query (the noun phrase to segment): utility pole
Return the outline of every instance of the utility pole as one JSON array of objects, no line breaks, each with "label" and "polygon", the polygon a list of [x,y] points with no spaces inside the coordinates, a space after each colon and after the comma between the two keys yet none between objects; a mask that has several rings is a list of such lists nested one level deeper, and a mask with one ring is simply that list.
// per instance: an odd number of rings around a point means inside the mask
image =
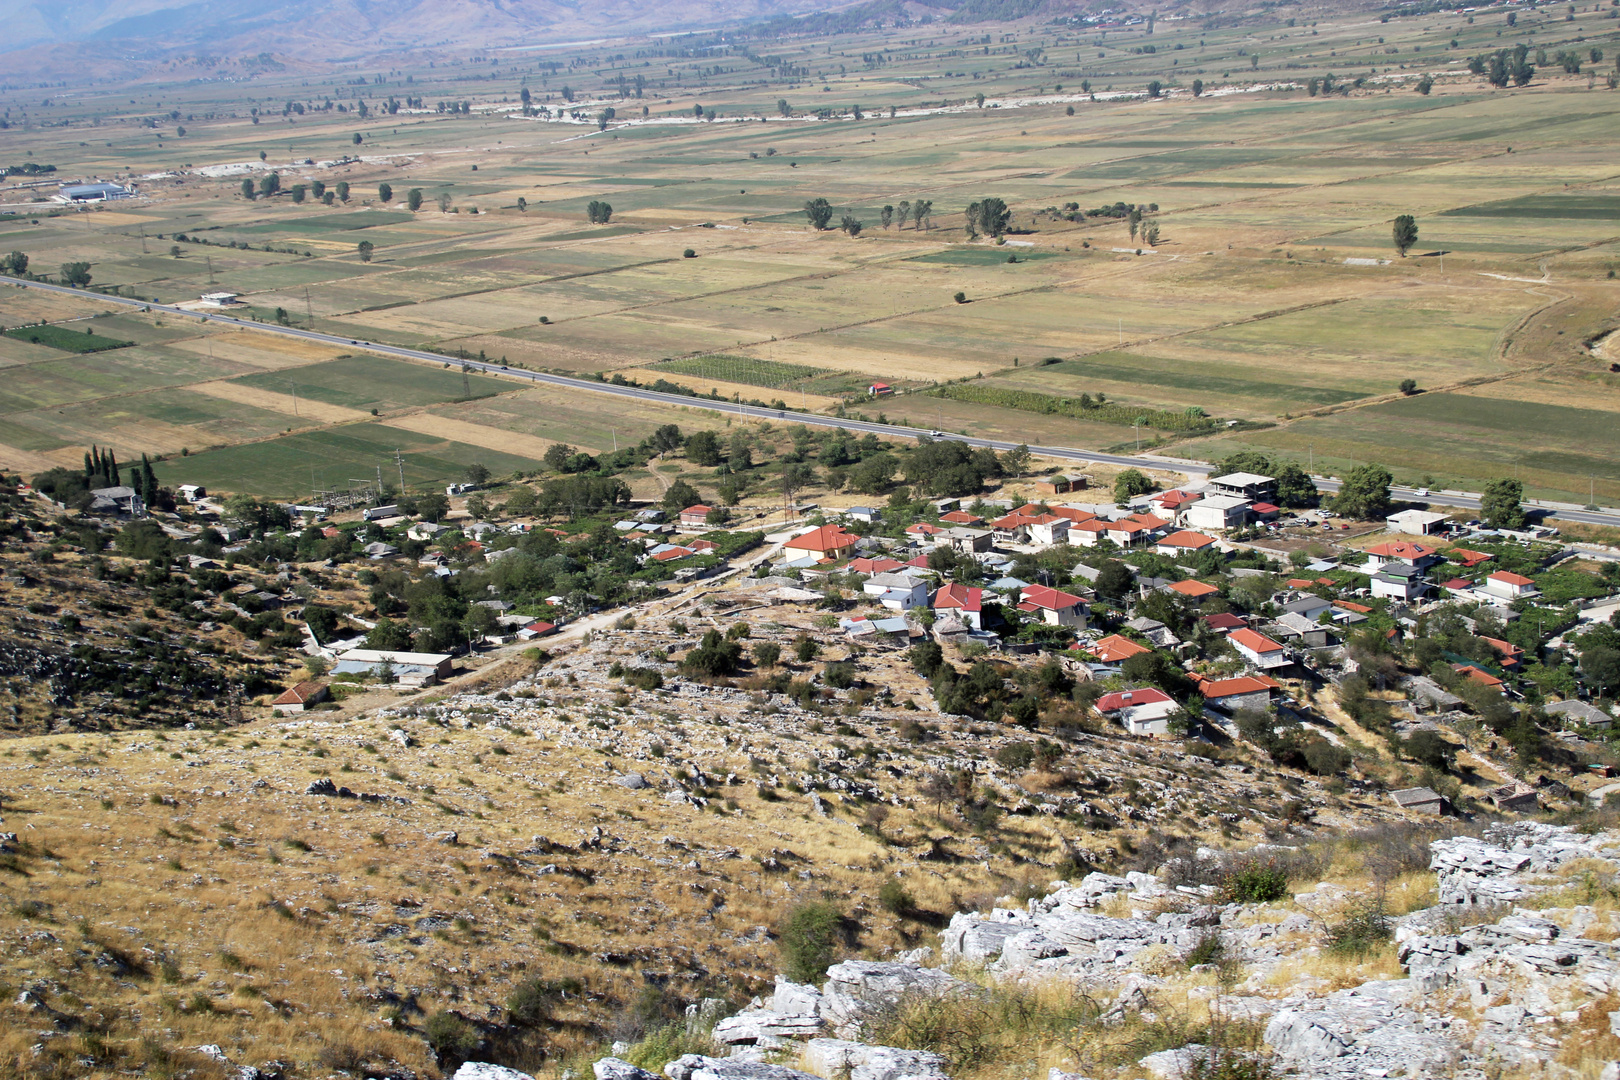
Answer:
[{"label": "utility pole", "polygon": [[292,401],[296,418],[299,414],[296,393],[296,384],[288,380],[288,384],[292,392]]},{"label": "utility pole", "polygon": [[400,490],[403,495],[405,489],[405,481],[403,469],[403,459],[400,450],[396,449],[396,462],[398,467],[400,480]]},{"label": "utility pole", "polygon": [[215,284],[215,278],[212,266],[211,256],[205,256],[209,275],[209,281],[211,286]]},{"label": "utility pole", "polygon": [[304,291],[306,302],[306,327],[313,330],[313,324],[312,307],[308,287],[305,286]]},{"label": "utility pole", "polygon": [[148,253],[147,240],[144,230],[144,226],[143,226],[140,233],[142,245],[142,250],[143,254]]}]

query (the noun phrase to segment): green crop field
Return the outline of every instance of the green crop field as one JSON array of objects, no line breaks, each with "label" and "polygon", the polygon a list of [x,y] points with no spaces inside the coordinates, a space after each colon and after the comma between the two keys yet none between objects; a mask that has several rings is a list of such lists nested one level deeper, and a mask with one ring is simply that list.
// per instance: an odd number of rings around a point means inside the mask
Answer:
[{"label": "green crop field", "polygon": [[71,353],[85,354],[123,348],[133,345],[132,341],[110,338],[88,332],[48,325],[36,326],[10,328],[4,331],[6,336]]},{"label": "green crop field", "polygon": [[497,379],[477,374],[465,374],[455,367],[445,368],[369,355],[345,357],[284,372],[255,373],[232,380],[243,385],[284,394],[293,393],[334,405],[361,410],[429,405],[448,401],[489,396],[513,388]]},{"label": "green crop field", "polygon": [[369,423],[343,426],[172,458],[156,466],[160,482],[165,485],[193,483],[229,491],[251,491],[292,499],[322,487],[345,488],[351,478],[374,483],[377,469],[397,485],[399,474],[394,455],[397,450],[403,456],[407,489],[431,488],[461,478],[469,464],[482,463],[497,475],[540,468],[538,461],[449,440],[443,440]]},{"label": "green crop field", "polygon": [[700,378],[772,388],[776,388],[799,383],[828,373],[822,370],[802,365],[787,364],[751,357],[718,354],[707,356],[665,361],[655,366],[654,370],[675,372]]},{"label": "green crop field", "polygon": [[[1163,415],[1159,449],[1217,457],[1245,443],[1338,468],[1371,459],[1474,486],[1512,467],[1538,492],[1601,490],[1616,452],[1608,421],[1620,406],[1591,343],[1616,326],[1611,272],[1620,271],[1620,193],[1612,153],[1620,106],[1603,69],[1573,75],[1540,60],[1530,86],[1497,90],[1466,71],[1466,58],[1525,40],[1533,49],[1620,52],[1620,21],[1602,10],[1428,11],[1415,6],[1365,14],[1270,11],[1107,28],[1044,17],[771,35],[750,46],[774,61],[663,54],[645,69],[623,42],[569,45],[555,52],[580,100],[615,100],[622,114],[605,127],[555,122],[560,87],[548,60],[518,52],[469,81],[460,67],[405,58],[367,93],[472,102],[470,114],[407,111],[358,124],[352,72],[266,70],[244,85],[176,74],[123,96],[54,94],[48,120],[6,129],[16,159],[51,163],[64,175],[165,174],[133,201],[70,212],[47,203],[0,206],[0,251],[21,250],[46,277],[66,260],[90,262],[95,286],[174,303],[222,288],[242,294],[245,315],[370,340],[550,370],[760,387],[762,398],[811,394],[956,430],[1096,448],[1135,442],[1121,416]],[[536,391],[442,367],[293,346],[220,345],[218,326],[131,311],[108,317],[93,292],[47,297],[0,289],[0,323],[87,329],[134,346],[88,355],[74,338],[0,341],[0,449],[69,459],[82,441],[130,453],[190,447],[216,487],[271,482],[256,460],[290,474],[332,452],[311,426],[347,424],[352,414],[292,415],[292,398],[402,421],[412,411],[601,450],[662,422],[715,422],[688,409]],[[274,171],[282,186],[350,183],[348,202],[241,197],[241,182]],[[970,236],[963,210],[993,196],[1010,208],[1009,244]],[[883,207],[930,202],[929,228],[882,226]],[[1168,422],[1191,411],[1250,422],[1217,436]],[[1392,247],[1391,220],[1413,214],[1420,236],[1405,258]],[[0,88],[12,116],[42,108],[37,92]],[[1086,394],[1118,409],[1032,412]],[[456,453],[406,445],[427,476]],[[812,231],[803,207],[826,198],[831,227]],[[264,101],[305,103],[305,113],[265,120]],[[619,76],[645,76],[645,96],[622,101]],[[1137,206],[1139,222],[1090,212],[1121,203]],[[591,200],[613,204],[611,224],[586,220]],[[878,404],[864,395],[874,380],[903,392]],[[521,86],[547,111],[517,117]],[[339,427],[358,469],[360,428]],[[1340,89],[1311,95],[1307,83],[1331,73]],[[160,119],[187,116],[183,141]],[[412,187],[425,195],[417,213],[402,204]],[[921,395],[950,382],[959,400]],[[1404,379],[1428,392],[1397,400]]]}]

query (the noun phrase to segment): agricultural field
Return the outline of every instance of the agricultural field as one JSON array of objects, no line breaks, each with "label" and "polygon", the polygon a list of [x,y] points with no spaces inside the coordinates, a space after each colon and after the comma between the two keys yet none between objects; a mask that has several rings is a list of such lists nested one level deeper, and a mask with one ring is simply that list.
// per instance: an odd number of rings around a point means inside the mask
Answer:
[{"label": "agricultural field", "polygon": [[[1603,10],[1406,14],[1372,24],[1360,16],[1177,18],[1104,28],[1038,20],[781,37],[753,52],[721,37],[646,65],[614,44],[570,46],[569,106],[558,69],[524,55],[465,80],[464,61],[412,66],[359,87],[337,73],[266,74],[248,91],[221,83],[158,82],[120,98],[96,90],[51,107],[2,89],[15,155],[54,164],[62,177],[139,177],[141,198],[92,210],[44,203],[48,187],[1,194],[0,251],[20,250],[47,276],[69,260],[91,263],[92,287],[174,304],[217,289],[240,293],[247,317],[543,370],[653,380],[822,411],[851,407],[977,434],[1094,448],[1136,445],[1126,411],[1188,412],[1247,423],[1223,436],[1155,430],[1152,445],[1177,454],[1216,456],[1253,444],[1337,471],[1370,459],[1473,487],[1514,467],[1534,494],[1582,497],[1620,487],[1603,362],[1585,344],[1620,324],[1611,272],[1620,267],[1620,186],[1611,153],[1620,95],[1608,87],[1620,26]],[[0,296],[0,456],[13,463],[75,460],[88,442],[161,454],[219,486],[293,473],[279,446],[319,467],[328,436],[353,463],[376,451],[379,430],[442,443],[400,447],[426,477],[476,448],[528,463],[556,440],[599,452],[691,410],[523,389],[497,379],[143,314],[108,315],[96,297]],[[1574,74],[1541,59],[1529,87],[1502,90],[1467,72],[1467,57],[1515,44],[1602,54]],[[1125,408],[1089,420],[992,404],[992,391],[1106,399]],[[1009,210],[1001,238],[968,234],[965,208],[993,196]],[[1393,250],[1390,220],[1409,212],[1420,228],[1410,252]],[[983,384],[980,401],[944,400],[929,392],[957,379]],[[828,200],[828,229],[810,229],[803,205]],[[644,96],[620,91],[619,75],[648,78]],[[612,204],[607,224],[586,220],[592,200]],[[873,381],[900,391],[878,404],[866,400]],[[382,116],[389,94],[424,101]],[[87,337],[134,345],[90,353]],[[1140,224],[1109,208],[1137,205]],[[923,222],[898,210],[928,204]]]}]

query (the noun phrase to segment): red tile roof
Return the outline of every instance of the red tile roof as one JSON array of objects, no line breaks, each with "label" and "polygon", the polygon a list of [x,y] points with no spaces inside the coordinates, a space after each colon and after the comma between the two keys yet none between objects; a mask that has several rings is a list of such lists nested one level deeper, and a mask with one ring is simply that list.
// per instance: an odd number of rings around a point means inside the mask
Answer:
[{"label": "red tile roof", "polygon": [[1231,613],[1219,613],[1200,620],[1215,630],[1233,630],[1242,628],[1247,625],[1243,619]]},{"label": "red tile roof", "polygon": [[1236,644],[1256,653],[1262,654],[1283,651],[1283,646],[1269,638],[1251,629],[1243,629],[1234,631],[1229,638]]},{"label": "red tile roof", "polygon": [[691,542],[685,546],[689,547],[694,553],[704,553],[717,550],[719,545],[712,541],[699,539]]},{"label": "red tile roof", "polygon": [[1522,587],[1534,585],[1533,579],[1514,573],[1505,571],[1499,571],[1488,575],[1488,580],[1493,580]]},{"label": "red tile roof", "polygon": [[1194,550],[1201,550],[1217,543],[1214,538],[1198,532],[1189,530],[1180,530],[1158,540],[1159,545]]},{"label": "red tile roof", "polygon": [[1219,593],[1219,588],[1202,582],[1188,580],[1175,583],[1167,587],[1169,590],[1190,598],[1198,598]]},{"label": "red tile roof", "polygon": [[1339,608],[1352,612],[1362,614],[1370,614],[1374,609],[1370,606],[1348,601],[1339,600],[1333,602],[1333,606]]},{"label": "red tile roof", "polygon": [[906,564],[894,559],[886,557],[872,558],[860,557],[851,560],[847,568],[849,572],[867,574],[883,573],[899,569]]},{"label": "red tile roof", "polygon": [[1057,516],[1066,518],[1075,524],[1096,520],[1097,516],[1092,512],[1075,507],[1061,506],[1051,507],[1051,512]]},{"label": "red tile roof", "polygon": [[1458,547],[1454,547],[1446,553],[1447,558],[1455,560],[1466,568],[1472,568],[1495,557],[1491,554]]},{"label": "red tile roof", "polygon": [[1062,610],[1075,607],[1084,603],[1083,598],[1043,585],[1032,585],[1024,588],[1021,593],[1021,599],[1036,608],[1052,610]]},{"label": "red tile roof", "polygon": [[314,681],[305,681],[297,684],[283,693],[273,700],[272,705],[300,705],[307,704],[316,699],[327,690],[324,684]]},{"label": "red tile roof", "polygon": [[1158,504],[1167,509],[1175,509],[1188,503],[1200,500],[1203,496],[1199,493],[1195,493],[1178,490],[1174,490],[1155,497],[1151,501]]},{"label": "red tile roof", "polygon": [[945,529],[939,526],[924,522],[919,522],[905,528],[905,532],[909,534],[918,535],[933,535],[945,532]]},{"label": "red tile roof", "polygon": [[1474,582],[1469,579],[1463,578],[1456,578],[1443,583],[1442,587],[1449,590],[1461,590],[1470,589],[1474,586]]},{"label": "red tile roof", "polygon": [[979,612],[982,608],[982,589],[951,583],[936,590],[931,605],[934,609],[954,609],[970,612]]},{"label": "red tile roof", "polygon": [[983,523],[983,518],[966,511],[957,510],[939,516],[942,522],[947,521],[957,525],[975,525]]},{"label": "red tile roof", "polygon": [[1250,510],[1257,514],[1271,514],[1280,512],[1280,507],[1266,502],[1258,502],[1251,505]]},{"label": "red tile roof", "polygon": [[544,621],[536,621],[528,625],[524,628],[542,636],[548,634],[556,629],[555,624]]},{"label": "red tile roof", "polygon": [[1119,711],[1125,708],[1149,704],[1172,702],[1172,698],[1163,691],[1156,688],[1149,687],[1132,690],[1114,692],[1097,699],[1096,706],[1098,712],[1106,714]]},{"label": "red tile roof", "polygon": [[695,553],[686,547],[675,546],[651,555],[654,560],[662,562],[672,561],[690,556]]},{"label": "red tile roof", "polygon": [[1116,634],[1104,638],[1094,643],[1077,647],[1089,653],[1104,663],[1120,663],[1131,656],[1151,652],[1152,650],[1135,642]]},{"label": "red tile roof", "polygon": [[1368,548],[1367,554],[1389,559],[1415,560],[1436,554],[1436,550],[1417,543],[1402,541],[1395,541]]},{"label": "red tile roof", "polygon": [[852,546],[860,539],[853,534],[845,532],[837,525],[825,525],[810,532],[786,542],[783,547],[791,549],[823,553],[839,550]]},{"label": "red tile roof", "polygon": [[1499,688],[1504,685],[1503,681],[1493,676],[1481,669],[1472,665],[1454,665],[1454,670],[1472,681],[1491,688]]},{"label": "red tile roof", "polygon": [[696,504],[681,510],[681,518],[694,517],[702,518],[712,511],[712,507],[702,504]]},{"label": "red tile roof", "polygon": [[1279,686],[1274,680],[1250,676],[1244,676],[1222,680],[1204,681],[1199,688],[1204,698],[1211,699],[1269,691]]}]

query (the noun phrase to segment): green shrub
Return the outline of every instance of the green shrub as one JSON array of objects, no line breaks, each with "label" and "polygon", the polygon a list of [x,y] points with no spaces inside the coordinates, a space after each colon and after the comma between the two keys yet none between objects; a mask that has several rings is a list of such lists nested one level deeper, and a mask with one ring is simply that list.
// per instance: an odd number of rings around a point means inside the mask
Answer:
[{"label": "green shrub", "polygon": [[1375,951],[1392,938],[1392,923],[1386,912],[1382,895],[1378,895],[1350,909],[1343,921],[1328,927],[1328,948],[1331,953],[1346,956],[1360,957]]},{"label": "green shrub", "polygon": [[888,877],[880,888],[878,896],[879,904],[884,910],[898,914],[913,910],[915,906],[915,900],[898,878]]},{"label": "green shrub", "polygon": [[654,1029],[624,1052],[623,1059],[638,1067],[661,1075],[665,1064],[687,1054],[718,1056],[724,1051],[706,1034],[688,1032],[683,1024],[670,1024]]},{"label": "green shrub", "polygon": [[1282,898],[1288,894],[1287,873],[1272,859],[1247,858],[1238,861],[1223,876],[1220,886],[1223,899],[1229,903],[1268,903]]},{"label": "green shrub", "polygon": [[450,1012],[441,1011],[427,1017],[422,1029],[429,1047],[442,1059],[463,1059],[475,1050],[481,1041],[479,1034],[466,1020]]},{"label": "green shrub", "polygon": [[820,981],[836,958],[842,919],[841,913],[831,903],[809,902],[796,907],[787,916],[780,927],[778,945],[786,976],[796,982],[811,983]]},{"label": "green shrub", "polygon": [[1225,956],[1224,940],[1217,929],[1205,933],[1183,957],[1184,962],[1189,968],[1201,965],[1221,963]]},{"label": "green shrub", "polygon": [[999,764],[1009,769],[1020,771],[1027,769],[1034,760],[1036,755],[1035,747],[1026,742],[1020,742],[1007,745],[998,750],[996,754],[996,759]]}]

